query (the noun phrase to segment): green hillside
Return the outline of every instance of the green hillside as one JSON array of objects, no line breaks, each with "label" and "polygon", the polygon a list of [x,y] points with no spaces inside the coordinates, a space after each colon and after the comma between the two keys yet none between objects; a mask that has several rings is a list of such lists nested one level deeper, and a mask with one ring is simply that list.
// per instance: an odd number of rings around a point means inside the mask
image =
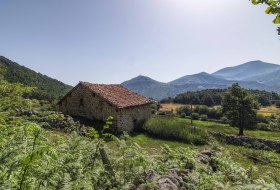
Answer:
[{"label": "green hillside", "polygon": [[12,83],[17,82],[19,82],[26,85],[31,86],[37,87],[36,91],[31,94],[31,97],[36,99],[52,101],[59,98],[60,97],[67,93],[72,87],[61,82],[57,80],[51,78],[47,76],[20,65],[19,64],[8,59],[2,56],[0,56],[0,65],[5,68],[5,72],[4,76],[5,80]]}]

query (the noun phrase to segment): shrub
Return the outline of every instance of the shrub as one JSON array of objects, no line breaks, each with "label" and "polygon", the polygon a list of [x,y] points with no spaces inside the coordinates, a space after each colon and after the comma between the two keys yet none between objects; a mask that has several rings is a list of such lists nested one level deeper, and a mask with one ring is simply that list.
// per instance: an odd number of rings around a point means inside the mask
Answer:
[{"label": "shrub", "polygon": [[207,114],[209,118],[214,119],[216,119],[216,114],[217,112],[215,108],[211,108],[213,109],[209,109],[209,110],[208,114]]},{"label": "shrub", "polygon": [[182,107],[177,109],[177,114],[180,115],[183,113],[185,113],[186,116],[189,116],[191,114],[191,110],[190,106],[184,106]]},{"label": "shrub", "polygon": [[186,118],[186,114],[185,113],[181,113],[180,116],[182,118]]},{"label": "shrub", "polygon": [[220,121],[223,123],[228,123],[229,121],[226,116],[222,116],[224,117],[221,117]]},{"label": "shrub", "polygon": [[271,131],[270,125],[266,123],[258,123],[257,125],[257,129],[267,131]]},{"label": "shrub", "polygon": [[219,119],[224,116],[222,111],[222,107],[218,107],[216,111],[216,117],[215,115],[216,119]]},{"label": "shrub", "polygon": [[156,116],[158,117],[153,117],[146,121],[143,128],[150,134],[160,138],[167,139],[172,139],[194,144],[198,145],[202,145],[206,144],[208,139],[208,135],[207,132],[201,129],[191,127],[182,122],[176,118],[170,117]]},{"label": "shrub", "polygon": [[206,116],[209,112],[209,107],[204,105],[200,106],[198,106],[198,112],[197,113],[201,114],[199,115],[205,114]]},{"label": "shrub", "polygon": [[166,115],[166,112],[159,112],[158,115]]},{"label": "shrub", "polygon": [[193,120],[198,120],[199,118],[199,114],[197,113],[193,113],[192,112],[191,117]]},{"label": "shrub", "polygon": [[278,101],[275,103],[277,108],[280,108],[280,101]]},{"label": "shrub", "polygon": [[270,121],[272,122],[269,123],[269,125],[271,130],[274,131],[280,131],[280,114],[277,115],[273,117],[276,117]]},{"label": "shrub", "polygon": [[268,125],[269,121],[269,118],[261,114],[257,114],[256,118],[258,123],[267,123]]},{"label": "shrub", "polygon": [[208,117],[207,115],[203,114],[200,116],[201,121],[207,121]]}]

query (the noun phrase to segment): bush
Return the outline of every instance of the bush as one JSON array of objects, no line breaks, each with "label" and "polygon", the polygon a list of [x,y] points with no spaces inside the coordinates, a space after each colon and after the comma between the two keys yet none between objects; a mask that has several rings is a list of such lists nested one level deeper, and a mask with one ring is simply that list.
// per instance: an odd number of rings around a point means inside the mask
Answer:
[{"label": "bush", "polygon": [[276,117],[270,121],[269,125],[271,130],[274,131],[280,131],[280,114],[277,115],[273,117]]},{"label": "bush", "polygon": [[264,123],[268,124],[269,122],[269,118],[261,114],[257,114],[256,118],[258,123]]},{"label": "bush", "polygon": [[229,121],[227,117],[224,116],[220,118],[220,121],[223,123],[228,123]]},{"label": "bush", "polygon": [[278,101],[275,103],[277,108],[280,108],[280,101]]},{"label": "bush", "polygon": [[184,106],[182,107],[177,109],[177,114],[180,115],[183,113],[185,113],[186,116],[189,116],[191,114],[191,110],[190,106]]},{"label": "bush", "polygon": [[199,118],[199,114],[197,113],[193,113],[192,112],[191,117],[193,120],[198,120]]},{"label": "bush", "polygon": [[271,131],[270,125],[266,123],[258,123],[257,125],[257,129],[267,131]]},{"label": "bush", "polygon": [[205,114],[206,116],[209,112],[209,107],[204,105],[200,106],[198,106],[198,112],[197,113],[201,114],[199,115]]},{"label": "bush", "polygon": [[213,109],[209,109],[209,110],[208,114],[207,114],[209,118],[214,119],[216,119],[216,114],[217,112],[215,108],[211,108]]},{"label": "bush", "polygon": [[215,115],[216,119],[219,119],[224,116],[222,111],[222,107],[218,107],[216,111],[216,117]]},{"label": "bush", "polygon": [[181,113],[180,116],[182,118],[186,118],[186,114],[185,113]]},{"label": "bush", "polygon": [[208,139],[208,135],[207,132],[201,129],[195,128],[195,129],[185,123],[181,122],[178,118],[171,117],[155,116],[157,117],[153,117],[146,121],[143,128],[150,134],[160,138],[171,140],[172,139],[194,144],[198,145],[202,145],[206,144]]},{"label": "bush", "polygon": [[207,115],[203,114],[200,116],[201,121],[207,121],[208,117]]}]

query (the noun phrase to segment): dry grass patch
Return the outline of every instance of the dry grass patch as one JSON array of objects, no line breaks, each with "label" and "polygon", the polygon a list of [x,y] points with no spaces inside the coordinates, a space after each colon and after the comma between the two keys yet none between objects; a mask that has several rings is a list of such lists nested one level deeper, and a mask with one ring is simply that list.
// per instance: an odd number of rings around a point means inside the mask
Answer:
[{"label": "dry grass patch", "polygon": [[272,114],[276,114],[280,112],[280,109],[274,106],[271,106],[267,107],[262,107],[258,110],[258,114],[261,114],[265,116],[271,116]]},{"label": "dry grass patch", "polygon": [[173,113],[176,113],[176,109],[180,108],[187,105],[182,104],[168,103],[164,103],[160,105],[163,107],[161,108],[173,109]]}]

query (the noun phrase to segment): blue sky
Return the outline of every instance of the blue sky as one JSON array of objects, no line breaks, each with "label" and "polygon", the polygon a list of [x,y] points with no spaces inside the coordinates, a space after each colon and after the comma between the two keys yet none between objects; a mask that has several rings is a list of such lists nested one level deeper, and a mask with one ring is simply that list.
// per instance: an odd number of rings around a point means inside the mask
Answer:
[{"label": "blue sky", "polygon": [[45,1],[31,0],[0,0],[0,54],[36,71],[60,80],[73,86],[80,81],[87,81],[97,83],[119,83],[139,75],[145,75],[164,82],[170,81],[187,74],[192,74],[204,71],[211,73],[221,68],[236,65],[253,60],[260,60],[280,64],[280,41],[276,31],[276,27],[272,22],[274,17],[264,14],[265,6],[254,6],[247,0],[115,0],[49,0]]}]

